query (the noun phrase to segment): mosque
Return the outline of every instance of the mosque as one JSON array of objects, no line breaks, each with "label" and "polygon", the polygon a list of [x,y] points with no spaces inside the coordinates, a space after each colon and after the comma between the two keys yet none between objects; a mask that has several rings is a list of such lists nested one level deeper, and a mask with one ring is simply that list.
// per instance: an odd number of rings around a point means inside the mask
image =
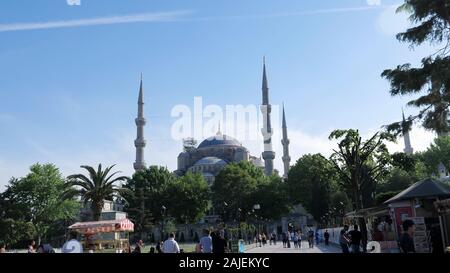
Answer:
[{"label": "mosque", "polygon": [[[211,185],[219,172],[228,164],[235,162],[247,161],[262,169],[267,176],[274,174],[274,167],[275,153],[272,148],[272,141],[273,129],[271,125],[271,106],[269,100],[269,92],[265,60],[263,66],[262,89],[262,103],[260,108],[263,115],[263,124],[262,133],[264,137],[264,151],[261,156],[257,156],[251,155],[248,149],[242,145],[242,143],[232,137],[221,133],[220,128],[216,135],[210,137],[204,140],[196,147],[187,151],[181,152],[178,157],[176,175],[181,176],[188,172],[201,173],[207,182]],[[135,140],[136,154],[136,160],[133,168],[137,171],[146,167],[144,159],[144,149],[146,145],[144,137],[144,127],[146,123],[144,116],[143,83],[141,78],[138,105],[138,116],[135,121],[137,128],[137,139]],[[282,160],[284,164],[284,178],[287,178],[290,163],[289,148],[289,140],[287,134],[287,129],[285,113],[283,107],[283,136],[282,140],[283,150]]]}]

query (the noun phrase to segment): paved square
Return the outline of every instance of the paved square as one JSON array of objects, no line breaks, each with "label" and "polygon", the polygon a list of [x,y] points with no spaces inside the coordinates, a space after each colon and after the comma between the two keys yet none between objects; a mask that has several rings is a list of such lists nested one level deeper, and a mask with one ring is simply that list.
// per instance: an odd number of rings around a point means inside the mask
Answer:
[{"label": "paved square", "polygon": [[308,241],[302,241],[302,245],[301,248],[294,248],[293,243],[291,243],[291,248],[283,248],[283,243],[278,241],[276,245],[271,245],[267,244],[263,247],[255,247],[256,244],[249,245],[245,253],[342,253],[340,247],[333,245],[326,246],[323,244],[316,246],[316,244],[313,248],[309,248]]}]

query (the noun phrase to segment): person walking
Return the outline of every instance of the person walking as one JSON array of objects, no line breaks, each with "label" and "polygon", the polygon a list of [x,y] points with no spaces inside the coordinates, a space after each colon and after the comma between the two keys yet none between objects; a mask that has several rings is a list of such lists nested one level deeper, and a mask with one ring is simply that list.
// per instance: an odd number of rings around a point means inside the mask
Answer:
[{"label": "person walking", "polygon": [[308,232],[308,236],[309,248],[313,248],[314,246],[314,232],[311,227]]},{"label": "person walking", "polygon": [[350,242],[350,240],[348,236],[348,231],[349,227],[346,225],[344,225],[344,227],[340,232],[339,243],[341,247],[342,251],[342,253],[349,253],[349,249],[348,245]]},{"label": "person walking", "polygon": [[35,245],[36,245],[35,241],[34,240],[30,240],[28,246],[27,252],[30,253],[36,253]]},{"label": "person walking", "polygon": [[0,253],[6,253],[6,244],[4,242],[0,242]]},{"label": "person walking", "polygon": [[287,248],[291,248],[291,238],[289,230],[286,234],[286,238],[287,242],[286,240],[287,246]]},{"label": "person walking", "polygon": [[264,247],[267,243],[267,238],[265,233],[263,233],[262,236],[262,241]]},{"label": "person walking", "polygon": [[175,240],[175,235],[174,233],[170,233],[169,238],[163,243],[162,250],[163,253],[179,253],[180,251],[179,245],[178,244]]},{"label": "person walking", "polygon": [[162,250],[162,248],[161,248],[163,244],[164,243],[160,241],[156,244],[156,245],[155,249],[156,247],[156,252],[159,253],[163,253]]},{"label": "person walking", "polygon": [[403,231],[403,233],[399,241],[400,247],[403,253],[413,253],[417,252],[415,250],[413,237],[415,229],[415,226],[413,221],[408,219],[403,221],[402,225]]},{"label": "person walking", "polygon": [[284,231],[282,234],[282,238],[283,248],[286,248],[287,244],[286,239],[286,234]]},{"label": "person walking", "polygon": [[299,249],[303,248],[302,247],[302,233],[300,228],[298,231],[298,241]]},{"label": "person walking", "polygon": [[200,249],[199,249],[201,253],[212,253],[212,248],[213,250],[212,243],[212,238],[210,235],[210,231],[207,229],[206,228],[203,232],[203,237],[200,239],[199,243]]},{"label": "person walking", "polygon": [[327,229],[324,234],[325,245],[328,246],[329,244],[329,239],[330,235]]},{"label": "person walking", "polygon": [[293,235],[294,248],[297,249],[298,247],[298,236],[297,232],[294,232]]},{"label": "person walking", "polygon": [[224,231],[220,231],[218,234],[218,236],[213,237],[212,245],[214,254],[222,254],[226,253],[228,248],[227,244],[227,240],[225,238]]},{"label": "person walking", "polygon": [[360,253],[360,249],[362,237],[362,233],[357,229],[359,228],[357,224],[355,224],[353,230],[349,232],[350,238],[350,249],[352,253]]},{"label": "person walking", "polygon": [[133,253],[142,253],[143,243],[143,242],[144,241],[140,240],[136,243],[136,246],[133,251]]},{"label": "person walking", "polygon": [[69,235],[69,240],[65,243],[64,244],[61,250],[62,253],[83,253],[83,247],[81,243],[77,240],[77,235],[79,235],[75,232],[71,232]]}]

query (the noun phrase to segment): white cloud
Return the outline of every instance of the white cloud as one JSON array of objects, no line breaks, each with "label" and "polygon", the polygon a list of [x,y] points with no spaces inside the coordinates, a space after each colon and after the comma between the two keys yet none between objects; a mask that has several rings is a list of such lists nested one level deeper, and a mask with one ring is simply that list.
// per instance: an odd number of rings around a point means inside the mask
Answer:
[{"label": "white cloud", "polygon": [[57,21],[42,22],[26,23],[22,23],[0,24],[0,32],[43,29],[61,28],[76,27],[100,25],[122,24],[126,23],[147,22],[163,22],[174,21],[178,19],[182,16],[192,12],[184,10],[182,11],[152,13],[134,14],[129,15],[101,17],[88,19],[71,20]]}]

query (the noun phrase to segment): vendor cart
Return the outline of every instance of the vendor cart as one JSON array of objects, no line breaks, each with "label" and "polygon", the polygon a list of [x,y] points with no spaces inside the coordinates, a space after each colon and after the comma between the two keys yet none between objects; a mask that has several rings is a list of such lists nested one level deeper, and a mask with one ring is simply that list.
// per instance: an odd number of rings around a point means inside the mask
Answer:
[{"label": "vendor cart", "polygon": [[81,235],[81,241],[83,245],[83,249],[87,252],[93,252],[105,249],[114,249],[116,253],[129,252],[130,247],[129,242],[129,232],[134,232],[134,224],[128,219],[121,219],[119,220],[98,221],[90,222],[78,222],[70,226],[69,230],[77,232]]}]

